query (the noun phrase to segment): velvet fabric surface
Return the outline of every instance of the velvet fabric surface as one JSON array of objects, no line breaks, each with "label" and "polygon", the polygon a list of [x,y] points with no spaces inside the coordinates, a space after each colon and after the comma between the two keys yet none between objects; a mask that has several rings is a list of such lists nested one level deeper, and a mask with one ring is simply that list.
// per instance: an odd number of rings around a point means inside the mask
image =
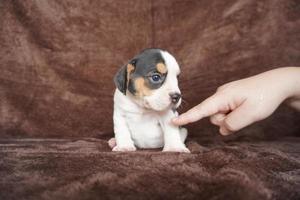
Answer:
[{"label": "velvet fabric surface", "polygon": [[[0,199],[83,199],[216,199],[247,200],[270,199],[295,200],[300,198],[300,138],[283,138],[279,141],[249,142],[243,142],[239,141],[224,143],[214,140],[192,139],[186,143],[192,154],[176,153],[163,153],[158,150],[146,150],[129,153],[121,153],[113,152],[108,148],[106,140],[89,138],[81,139],[0,139],[0,154],[1,158],[0,165]],[[205,143],[206,145],[202,146],[198,144]]]},{"label": "velvet fabric surface", "polygon": [[[112,134],[112,98],[115,87],[112,78],[118,69],[142,49],[152,47],[167,49],[176,57],[181,66],[180,85],[185,102],[181,111],[187,110],[212,94],[218,86],[227,82],[259,73],[275,67],[300,65],[300,50],[299,46],[300,25],[299,2],[294,0],[268,1],[250,1],[246,0],[212,1],[171,0],[155,1],[145,0],[61,1],[12,1],[0,1],[1,26],[0,39],[1,46],[0,53],[1,109],[0,128],[2,137],[18,136],[23,137],[92,137]],[[299,130],[299,116],[290,111],[279,112],[268,121],[254,127],[259,134],[293,134]],[[207,122],[193,124],[189,129],[192,134],[200,132],[207,134],[213,132]]]},{"label": "velvet fabric surface", "polygon": [[145,150],[132,153],[113,153],[107,146],[106,140],[114,134],[112,121],[114,84],[112,79],[116,71],[143,48],[156,47],[168,50],[175,56],[181,67],[179,83],[184,99],[180,112],[185,111],[214,93],[217,87],[227,82],[250,76],[274,68],[286,66],[300,66],[300,4],[298,0],[230,0],[226,1],[186,0],[100,0],[79,1],[75,0],[0,0],[0,186],[0,199],[191,199],[300,199],[300,152],[299,148],[300,114],[283,104],[270,118],[254,124],[233,135],[226,137],[219,136],[218,130],[209,123],[207,119],[187,126],[189,133],[188,145],[193,154],[161,153],[157,150]]}]

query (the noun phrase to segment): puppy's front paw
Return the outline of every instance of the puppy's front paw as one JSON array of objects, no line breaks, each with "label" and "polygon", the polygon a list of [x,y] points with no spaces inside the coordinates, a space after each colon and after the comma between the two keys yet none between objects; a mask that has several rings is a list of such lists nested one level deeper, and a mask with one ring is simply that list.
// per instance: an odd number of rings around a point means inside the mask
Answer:
[{"label": "puppy's front paw", "polygon": [[190,153],[190,151],[187,147],[183,146],[179,147],[166,147],[166,145],[163,149],[163,152],[179,152],[186,153]]},{"label": "puppy's front paw", "polygon": [[115,138],[111,138],[110,140],[109,138],[108,145],[111,146],[109,147],[113,149],[116,145],[116,141]]},{"label": "puppy's front paw", "polygon": [[136,147],[134,145],[130,146],[132,145],[124,146],[117,146],[119,145],[116,146],[111,150],[114,151],[124,152],[129,151],[136,151]]}]

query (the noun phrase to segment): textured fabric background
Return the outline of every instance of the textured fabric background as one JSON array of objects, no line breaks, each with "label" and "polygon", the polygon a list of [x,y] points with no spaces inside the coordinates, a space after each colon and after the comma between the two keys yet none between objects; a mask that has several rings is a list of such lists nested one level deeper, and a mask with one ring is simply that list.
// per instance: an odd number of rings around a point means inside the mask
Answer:
[{"label": "textured fabric background", "polygon": [[[118,199],[122,200],[141,199],[157,200],[164,199],[170,200],[179,199],[240,200],[300,200],[300,139],[293,137],[275,141],[253,142],[230,142],[225,145],[214,140],[210,141],[193,140],[186,143],[192,154],[178,153],[163,153],[156,150],[146,150],[127,153],[111,152],[105,140],[88,138],[78,140],[74,139],[0,139],[0,200],[17,199],[44,200],[59,200],[64,199],[81,200]],[[205,148],[199,144],[205,142]]]},{"label": "textured fabric background", "polygon": [[192,154],[162,153],[158,150],[140,150],[129,153],[111,152],[106,140],[113,135],[112,114],[112,98],[115,87],[112,78],[118,69],[143,48],[157,47],[169,50],[177,59],[181,66],[180,86],[185,100],[180,112],[185,111],[208,97],[223,83],[253,75],[273,68],[292,65],[300,67],[300,2],[296,0],[160,0],[63,0],[0,0],[0,188],[0,199],[173,199],[235,199],[254,200],[261,199],[300,200],[300,147],[299,143],[300,125],[300,114],[283,105],[269,118],[244,129],[238,133],[227,137],[220,136],[217,129],[206,120],[187,126],[192,137],[188,137],[187,145]]},{"label": "textured fabric background", "polygon": [[[217,1],[166,0],[158,1],[142,0],[64,1],[32,0],[22,1],[2,0],[0,4],[0,67],[1,71],[0,76],[0,131],[1,137],[60,137],[112,135],[112,95],[115,88],[112,79],[117,69],[144,48],[157,47],[166,49],[175,55],[182,68],[180,83],[185,102],[181,111],[187,110],[213,93],[217,87],[226,82],[256,74],[272,68],[291,65],[300,66],[300,11],[299,0],[267,0],[259,1],[239,0]],[[242,135],[249,133],[260,136],[289,135],[300,132],[299,114],[283,106],[270,118],[244,130]],[[217,135],[217,130],[205,120],[189,126],[190,134]]]}]

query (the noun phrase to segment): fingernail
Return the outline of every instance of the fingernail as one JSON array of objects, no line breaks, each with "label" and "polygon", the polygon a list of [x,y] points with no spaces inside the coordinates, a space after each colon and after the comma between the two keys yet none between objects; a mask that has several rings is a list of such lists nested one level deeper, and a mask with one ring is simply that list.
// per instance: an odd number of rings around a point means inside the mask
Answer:
[{"label": "fingernail", "polygon": [[230,132],[229,132],[225,129],[221,127],[219,130],[220,134],[224,136],[226,136],[230,134]]}]

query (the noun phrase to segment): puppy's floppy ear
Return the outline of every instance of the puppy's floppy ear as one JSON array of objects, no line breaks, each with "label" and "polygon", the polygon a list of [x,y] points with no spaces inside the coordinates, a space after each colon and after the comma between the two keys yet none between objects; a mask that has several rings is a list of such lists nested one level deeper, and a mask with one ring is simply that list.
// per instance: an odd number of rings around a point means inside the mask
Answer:
[{"label": "puppy's floppy ear", "polygon": [[127,65],[124,65],[117,73],[114,77],[114,82],[117,88],[125,95],[126,95],[127,85]]},{"label": "puppy's floppy ear", "polygon": [[134,70],[136,62],[135,58],[128,63],[128,64],[123,66],[117,73],[114,78],[114,81],[117,88],[125,95],[126,95],[127,88],[129,79],[129,73],[130,73]]}]

